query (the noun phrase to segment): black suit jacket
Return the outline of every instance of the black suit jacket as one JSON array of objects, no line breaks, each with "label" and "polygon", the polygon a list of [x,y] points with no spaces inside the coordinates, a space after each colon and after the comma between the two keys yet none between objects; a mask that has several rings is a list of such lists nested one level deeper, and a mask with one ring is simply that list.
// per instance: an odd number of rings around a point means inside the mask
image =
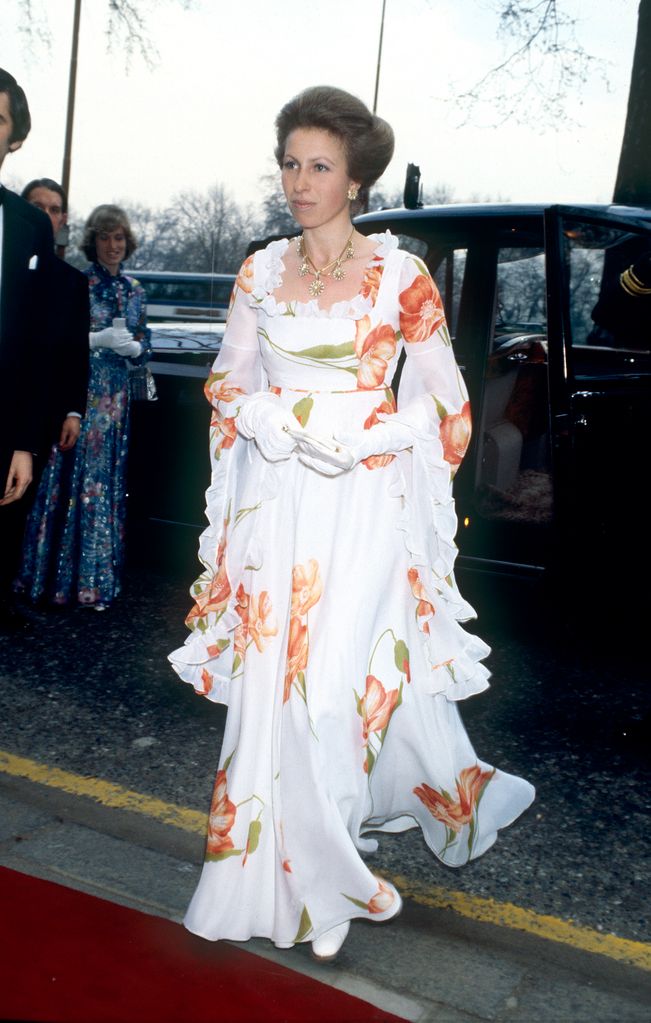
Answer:
[{"label": "black suit jacket", "polygon": [[43,366],[43,335],[47,279],[55,263],[52,228],[48,217],[7,189],[2,189],[3,214],[2,261],[0,268],[0,479],[3,487],[12,453],[16,450],[36,451],[40,445],[45,425],[39,365]]},{"label": "black suit jacket", "polygon": [[85,413],[88,390],[90,310],[88,280],[85,274],[57,257],[46,281],[46,309],[44,365],[45,370],[46,434],[44,440],[48,445],[59,438],[62,422],[69,412]]}]

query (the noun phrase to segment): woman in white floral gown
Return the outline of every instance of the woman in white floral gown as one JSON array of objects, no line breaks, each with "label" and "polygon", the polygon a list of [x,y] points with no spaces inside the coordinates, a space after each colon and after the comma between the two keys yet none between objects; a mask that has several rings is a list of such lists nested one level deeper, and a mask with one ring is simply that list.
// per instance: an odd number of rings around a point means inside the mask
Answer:
[{"label": "woman in white floral gown", "polygon": [[[266,936],[282,947],[309,940],[319,959],[335,956],[353,918],[386,921],[400,911],[401,899],[394,887],[374,874],[359,852],[372,852],[377,844],[367,833],[420,827],[427,844],[445,864],[458,866],[483,853],[534,798],[531,784],[478,761],[459,717],[456,702],[487,688],[486,645],[460,625],[475,614],[457,590],[453,575],[456,522],[450,484],[470,438],[470,413],[466,390],[454,358],[441,300],[425,265],[399,247],[390,233],[365,237],[351,227],[351,204],[382,174],[393,152],[392,129],[354,97],[335,88],[315,86],[290,101],[277,117],[277,155],[287,201],[304,234],[299,239],[275,241],[245,260],[236,282],[224,340],[205,391],[214,408],[210,440],[212,479],[207,495],[208,526],[200,540],[200,558],[206,570],[193,586],[188,639],[169,657],[177,673],[208,699],[228,704],[228,716],[209,820],[205,867],[185,920],[188,929],[211,940]],[[401,350],[407,353],[396,402],[391,384]]]}]

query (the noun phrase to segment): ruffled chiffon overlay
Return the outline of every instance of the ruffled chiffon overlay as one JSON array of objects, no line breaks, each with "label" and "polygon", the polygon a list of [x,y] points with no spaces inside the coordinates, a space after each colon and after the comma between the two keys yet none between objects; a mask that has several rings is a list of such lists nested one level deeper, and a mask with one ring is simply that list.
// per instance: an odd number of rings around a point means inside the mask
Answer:
[{"label": "ruffled chiffon overlay", "polygon": [[[378,845],[367,833],[419,827],[429,847],[445,863],[456,867],[483,853],[534,798],[532,785],[478,760],[458,714],[457,701],[488,688],[487,645],[461,627],[475,613],[460,594],[453,576],[456,522],[451,476],[470,435],[467,393],[454,359],[439,295],[423,263],[401,250],[389,232],[373,237],[376,247],[358,296],[324,311],[316,303],[279,303],[272,293],[281,285],[287,240],[276,241],[247,259],[238,275],[224,341],[206,388],[214,408],[210,441],[212,477],[207,496],[208,527],[201,536],[200,557],[205,570],[193,587],[188,639],[169,659],[180,677],[209,699],[229,704],[226,727],[209,820],[205,867],[185,920],[187,928],[209,939],[266,936],[279,943],[310,940],[347,918],[388,919],[397,909],[394,887],[375,876],[358,851],[372,852]],[[302,464],[296,455],[273,464],[235,430],[237,412],[246,395],[268,390],[313,434],[366,429],[392,414],[412,430],[413,446],[397,455],[373,456],[340,476],[325,476]],[[402,347],[406,352],[396,407],[390,385]]]}]

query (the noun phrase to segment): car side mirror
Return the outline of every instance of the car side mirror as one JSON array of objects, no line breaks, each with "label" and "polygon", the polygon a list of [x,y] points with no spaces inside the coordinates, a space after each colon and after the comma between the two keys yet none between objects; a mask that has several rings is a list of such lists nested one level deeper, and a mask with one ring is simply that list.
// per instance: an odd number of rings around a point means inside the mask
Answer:
[{"label": "car side mirror", "polygon": [[406,209],[414,209],[421,208],[423,204],[421,200],[421,188],[420,184],[421,174],[419,166],[408,162],[403,197],[403,202]]}]

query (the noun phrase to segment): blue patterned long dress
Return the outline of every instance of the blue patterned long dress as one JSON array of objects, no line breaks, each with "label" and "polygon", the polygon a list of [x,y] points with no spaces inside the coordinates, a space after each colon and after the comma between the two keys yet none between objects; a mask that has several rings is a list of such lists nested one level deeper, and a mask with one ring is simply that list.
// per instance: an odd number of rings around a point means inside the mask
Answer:
[{"label": "blue patterned long dress", "polygon": [[76,446],[69,452],[61,452],[56,445],[52,447],[26,527],[19,587],[32,600],[58,604],[109,605],[119,593],[125,551],[126,473],[130,431],[128,380],[129,365],[145,363],[151,355],[150,332],[146,324],[146,293],[135,278],[123,273],[113,276],[96,262],[86,271],[90,288],[91,332],[111,326],[114,317],[125,317],[128,330],[145,346],[142,355],[132,361],[106,348],[91,350],[87,410]]}]

